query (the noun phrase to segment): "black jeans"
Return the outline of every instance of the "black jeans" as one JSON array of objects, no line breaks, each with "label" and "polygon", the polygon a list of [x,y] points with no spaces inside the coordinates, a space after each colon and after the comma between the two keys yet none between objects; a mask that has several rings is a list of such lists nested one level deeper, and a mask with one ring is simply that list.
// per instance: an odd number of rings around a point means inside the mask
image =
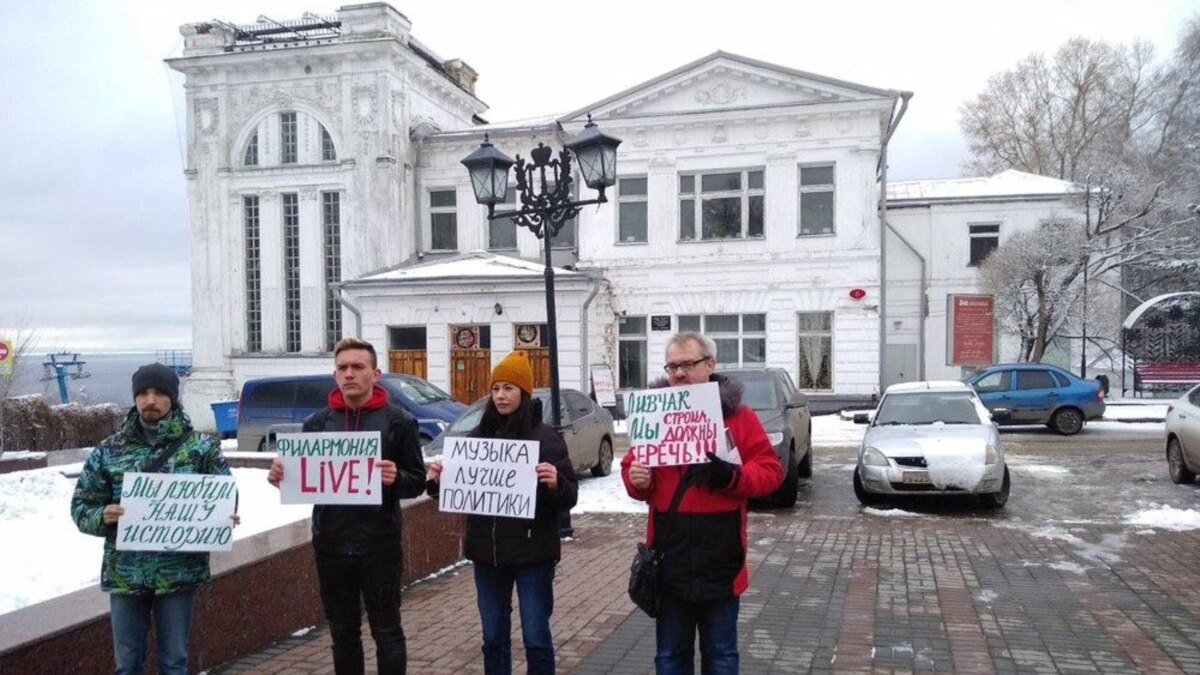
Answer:
[{"label": "black jeans", "polygon": [[361,637],[361,607],[365,605],[372,636],[375,644],[379,675],[405,675],[407,659],[406,642],[400,619],[400,582],[402,562],[399,546],[393,546],[365,555],[344,555],[316,552],[316,565],[322,601],[330,628],[335,674],[340,675],[363,675],[364,659]]}]

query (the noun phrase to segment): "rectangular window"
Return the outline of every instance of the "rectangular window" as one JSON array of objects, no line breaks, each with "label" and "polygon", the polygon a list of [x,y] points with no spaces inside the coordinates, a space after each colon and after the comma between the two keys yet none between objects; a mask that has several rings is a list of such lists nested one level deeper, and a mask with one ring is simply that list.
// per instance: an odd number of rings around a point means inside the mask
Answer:
[{"label": "rectangular window", "polygon": [[260,352],[262,348],[261,264],[260,202],[258,195],[244,195],[243,200],[243,209],[245,244],[246,346],[247,352]]},{"label": "rectangular window", "polygon": [[[499,218],[488,221],[489,233],[489,250],[512,250],[517,248],[517,235],[515,218]],[[509,186],[504,201],[496,207],[496,211],[509,211],[518,209],[516,201],[516,191],[513,186]]]},{"label": "rectangular window", "polygon": [[326,288],[326,349],[331,351],[342,335],[342,308],[329,284],[341,282],[340,227],[340,192],[321,192],[324,245],[324,273]]},{"label": "rectangular window", "polygon": [[[552,238],[552,247],[563,249],[574,249],[577,243],[576,228],[578,219],[576,217],[563,222],[558,232]],[[578,200],[578,189],[580,177],[577,175],[571,187],[571,200]],[[554,189],[553,181],[549,188]]]},{"label": "rectangular window", "polygon": [[618,178],[617,189],[618,243],[647,243],[648,217],[648,204],[647,179],[644,175],[639,177]]},{"label": "rectangular window", "polygon": [[681,332],[691,331],[704,333],[716,343],[718,364],[728,367],[755,366],[766,365],[766,314],[714,314],[712,315],[682,315],[678,317],[679,328]]},{"label": "rectangular window", "polygon": [[336,151],[331,137],[327,130],[322,125],[320,128],[321,133],[322,153],[322,161],[336,161]]},{"label": "rectangular window", "polygon": [[295,112],[285,112],[280,114],[281,128],[281,151],[280,162],[283,164],[294,164],[298,162],[297,141],[297,121]]},{"label": "rectangular window", "polygon": [[683,241],[758,238],[764,237],[764,214],[765,206],[764,173],[762,168],[738,171],[700,174],[681,174],[679,178],[680,226],[679,240]]},{"label": "rectangular window", "polygon": [[808,390],[832,390],[831,370],[832,358],[832,322],[833,314],[829,312],[799,312],[798,317],[798,331],[799,371],[798,388]]},{"label": "rectangular window", "polygon": [[457,250],[457,227],[456,194],[455,190],[438,190],[429,192],[431,233],[430,246],[431,250]]},{"label": "rectangular window", "polygon": [[645,317],[618,317],[618,388],[644,389],[647,384],[647,321]]},{"label": "rectangular window", "polygon": [[800,219],[799,232],[800,236],[834,234],[834,203],[835,184],[833,164],[824,166],[800,167],[799,208]]},{"label": "rectangular window", "polygon": [[968,266],[973,267],[980,266],[990,253],[999,246],[999,224],[980,224],[978,225],[969,225],[969,259]]},{"label": "rectangular window", "polygon": [[299,215],[298,194],[294,193],[282,193],[284,288],[285,322],[285,352],[301,352],[301,315],[300,282],[299,225]]}]

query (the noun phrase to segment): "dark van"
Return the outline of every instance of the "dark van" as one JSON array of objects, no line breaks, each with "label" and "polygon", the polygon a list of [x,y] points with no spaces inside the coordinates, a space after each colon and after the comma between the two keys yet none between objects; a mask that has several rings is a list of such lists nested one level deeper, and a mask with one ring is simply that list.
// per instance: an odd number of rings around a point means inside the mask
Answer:
[{"label": "dark van", "polygon": [[[265,437],[268,427],[278,424],[299,424],[309,415],[326,406],[329,393],[336,387],[334,376],[328,375],[287,376],[251,379],[243,384],[238,404],[237,438],[239,451],[265,451],[267,445]],[[418,421],[418,432],[422,446],[433,439],[466,409],[465,405],[452,399],[450,395],[420,377],[406,374],[386,373],[381,376],[379,383],[388,393],[391,401],[408,410]]]}]

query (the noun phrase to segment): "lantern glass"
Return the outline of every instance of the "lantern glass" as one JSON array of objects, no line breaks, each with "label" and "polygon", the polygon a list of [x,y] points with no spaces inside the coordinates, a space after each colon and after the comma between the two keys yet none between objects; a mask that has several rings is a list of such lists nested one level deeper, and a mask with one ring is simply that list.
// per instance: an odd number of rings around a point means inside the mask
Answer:
[{"label": "lantern glass", "polygon": [[477,203],[491,206],[503,202],[507,195],[508,183],[508,170],[514,164],[512,160],[497,150],[486,139],[479,148],[461,162],[468,170]]},{"label": "lantern glass", "polygon": [[621,140],[600,132],[596,125],[589,120],[583,131],[567,146],[575,155],[578,161],[579,169],[587,186],[597,190],[614,185],[616,180],[616,166],[617,148]]}]

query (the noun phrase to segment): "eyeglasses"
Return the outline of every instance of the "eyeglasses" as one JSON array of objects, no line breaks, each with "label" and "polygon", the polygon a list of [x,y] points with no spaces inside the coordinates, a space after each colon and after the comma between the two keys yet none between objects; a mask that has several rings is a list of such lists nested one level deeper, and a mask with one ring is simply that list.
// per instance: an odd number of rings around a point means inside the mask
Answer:
[{"label": "eyeglasses", "polygon": [[672,374],[678,371],[685,373],[689,373],[699,364],[708,360],[712,357],[702,357],[694,360],[678,363],[668,363],[663,366],[664,371],[669,374]]}]

